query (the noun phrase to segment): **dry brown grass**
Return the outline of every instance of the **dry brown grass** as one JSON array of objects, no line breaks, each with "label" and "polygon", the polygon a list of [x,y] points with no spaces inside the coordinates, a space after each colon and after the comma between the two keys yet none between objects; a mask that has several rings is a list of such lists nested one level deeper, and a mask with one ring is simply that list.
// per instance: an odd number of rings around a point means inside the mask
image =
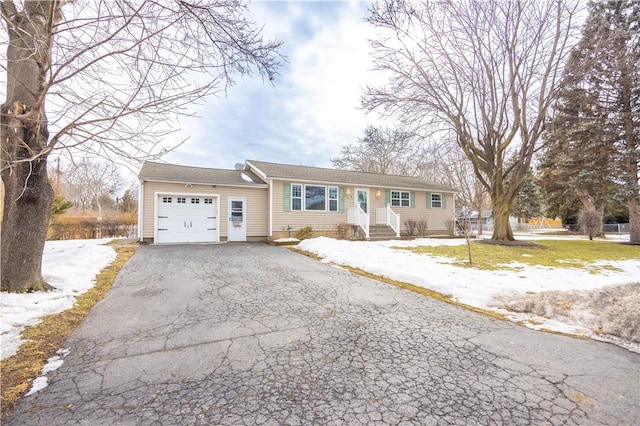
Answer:
[{"label": "dry brown grass", "polygon": [[26,341],[18,350],[16,354],[1,361],[0,366],[1,409],[0,424],[8,419],[20,399],[29,389],[33,380],[39,376],[42,369],[50,357],[54,356],[57,350],[61,348],[73,330],[77,328],[88,314],[93,306],[104,297],[111,287],[117,275],[128,260],[137,250],[137,246],[115,247],[118,257],[96,277],[96,284],[86,292],[78,297],[74,306],[70,309],[60,313],[47,316],[37,325],[25,328],[21,336]]},{"label": "dry brown grass", "polygon": [[589,290],[547,291],[535,294],[517,295],[507,294],[497,295],[491,305],[516,312],[530,313],[545,318],[556,318],[565,323],[578,325],[591,330],[597,334],[613,336],[632,343],[640,343],[640,317],[637,310],[640,305],[640,282],[609,286]]}]

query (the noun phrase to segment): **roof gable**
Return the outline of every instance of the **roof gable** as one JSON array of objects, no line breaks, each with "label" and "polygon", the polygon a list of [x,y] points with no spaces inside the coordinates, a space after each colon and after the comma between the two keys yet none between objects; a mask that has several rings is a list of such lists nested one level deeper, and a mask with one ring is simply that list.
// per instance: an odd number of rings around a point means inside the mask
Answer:
[{"label": "roof gable", "polygon": [[294,180],[369,186],[398,189],[415,189],[429,191],[458,192],[455,188],[431,182],[421,178],[407,176],[389,175],[335,169],[272,163],[253,160],[247,160],[245,164],[245,171],[253,170],[258,175],[266,179]]}]

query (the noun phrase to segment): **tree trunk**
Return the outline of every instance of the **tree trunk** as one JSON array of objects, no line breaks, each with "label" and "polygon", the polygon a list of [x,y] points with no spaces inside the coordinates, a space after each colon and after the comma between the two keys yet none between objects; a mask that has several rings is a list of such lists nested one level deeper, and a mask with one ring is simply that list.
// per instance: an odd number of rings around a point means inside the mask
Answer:
[{"label": "tree trunk", "polygon": [[633,118],[633,112],[631,96],[632,90],[631,73],[625,70],[621,79],[622,87],[623,124],[624,123],[626,165],[629,182],[631,192],[628,203],[629,207],[630,243],[640,244],[640,195],[638,192],[638,164],[639,160],[638,153],[638,149],[637,130]]},{"label": "tree trunk", "polygon": [[629,199],[629,213],[630,235],[630,243],[636,244],[640,244],[640,202],[637,198],[633,197]]},{"label": "tree trunk", "polygon": [[50,289],[43,279],[41,273],[42,258],[54,193],[49,181],[46,168],[46,158],[30,162],[21,163],[13,168],[3,171],[2,177],[5,188],[4,209],[3,213],[1,247],[1,286],[3,291],[20,292]]},{"label": "tree trunk", "polygon": [[492,240],[505,241],[515,241],[509,220],[511,209],[510,204],[503,202],[494,201],[493,213],[494,223],[494,228],[492,238]]},{"label": "tree trunk", "polygon": [[0,284],[3,290],[18,292],[48,289],[41,275],[42,258],[51,208],[54,196],[47,174],[48,130],[44,104],[50,60],[50,44],[53,28],[49,20],[57,14],[53,12],[58,3],[47,1],[25,1],[23,11],[17,12],[14,2],[2,2],[0,5],[9,36],[6,59],[7,90],[6,99],[0,110],[0,138],[2,142],[0,169],[5,191],[0,256]]}]

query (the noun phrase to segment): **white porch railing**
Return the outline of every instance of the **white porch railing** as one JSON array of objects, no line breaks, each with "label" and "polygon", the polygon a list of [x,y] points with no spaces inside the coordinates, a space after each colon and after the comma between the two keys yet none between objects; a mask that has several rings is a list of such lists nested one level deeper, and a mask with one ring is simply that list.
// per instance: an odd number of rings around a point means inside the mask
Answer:
[{"label": "white porch railing", "polygon": [[351,207],[347,208],[347,219],[348,223],[360,226],[363,230],[365,234],[365,238],[368,239],[369,237],[369,214],[364,212],[360,206],[355,207]]},{"label": "white porch railing", "polygon": [[396,233],[396,237],[400,237],[400,216],[394,212],[391,207],[388,203],[386,208],[380,208],[376,209],[376,224],[383,224],[391,227]]}]

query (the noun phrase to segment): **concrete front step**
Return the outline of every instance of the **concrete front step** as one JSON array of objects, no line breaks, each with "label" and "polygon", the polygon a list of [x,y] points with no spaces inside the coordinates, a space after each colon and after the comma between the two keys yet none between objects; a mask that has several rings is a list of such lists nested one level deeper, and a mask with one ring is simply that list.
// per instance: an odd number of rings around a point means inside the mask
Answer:
[{"label": "concrete front step", "polygon": [[391,227],[384,225],[371,225],[369,231],[369,240],[384,240],[397,239],[395,231]]}]

